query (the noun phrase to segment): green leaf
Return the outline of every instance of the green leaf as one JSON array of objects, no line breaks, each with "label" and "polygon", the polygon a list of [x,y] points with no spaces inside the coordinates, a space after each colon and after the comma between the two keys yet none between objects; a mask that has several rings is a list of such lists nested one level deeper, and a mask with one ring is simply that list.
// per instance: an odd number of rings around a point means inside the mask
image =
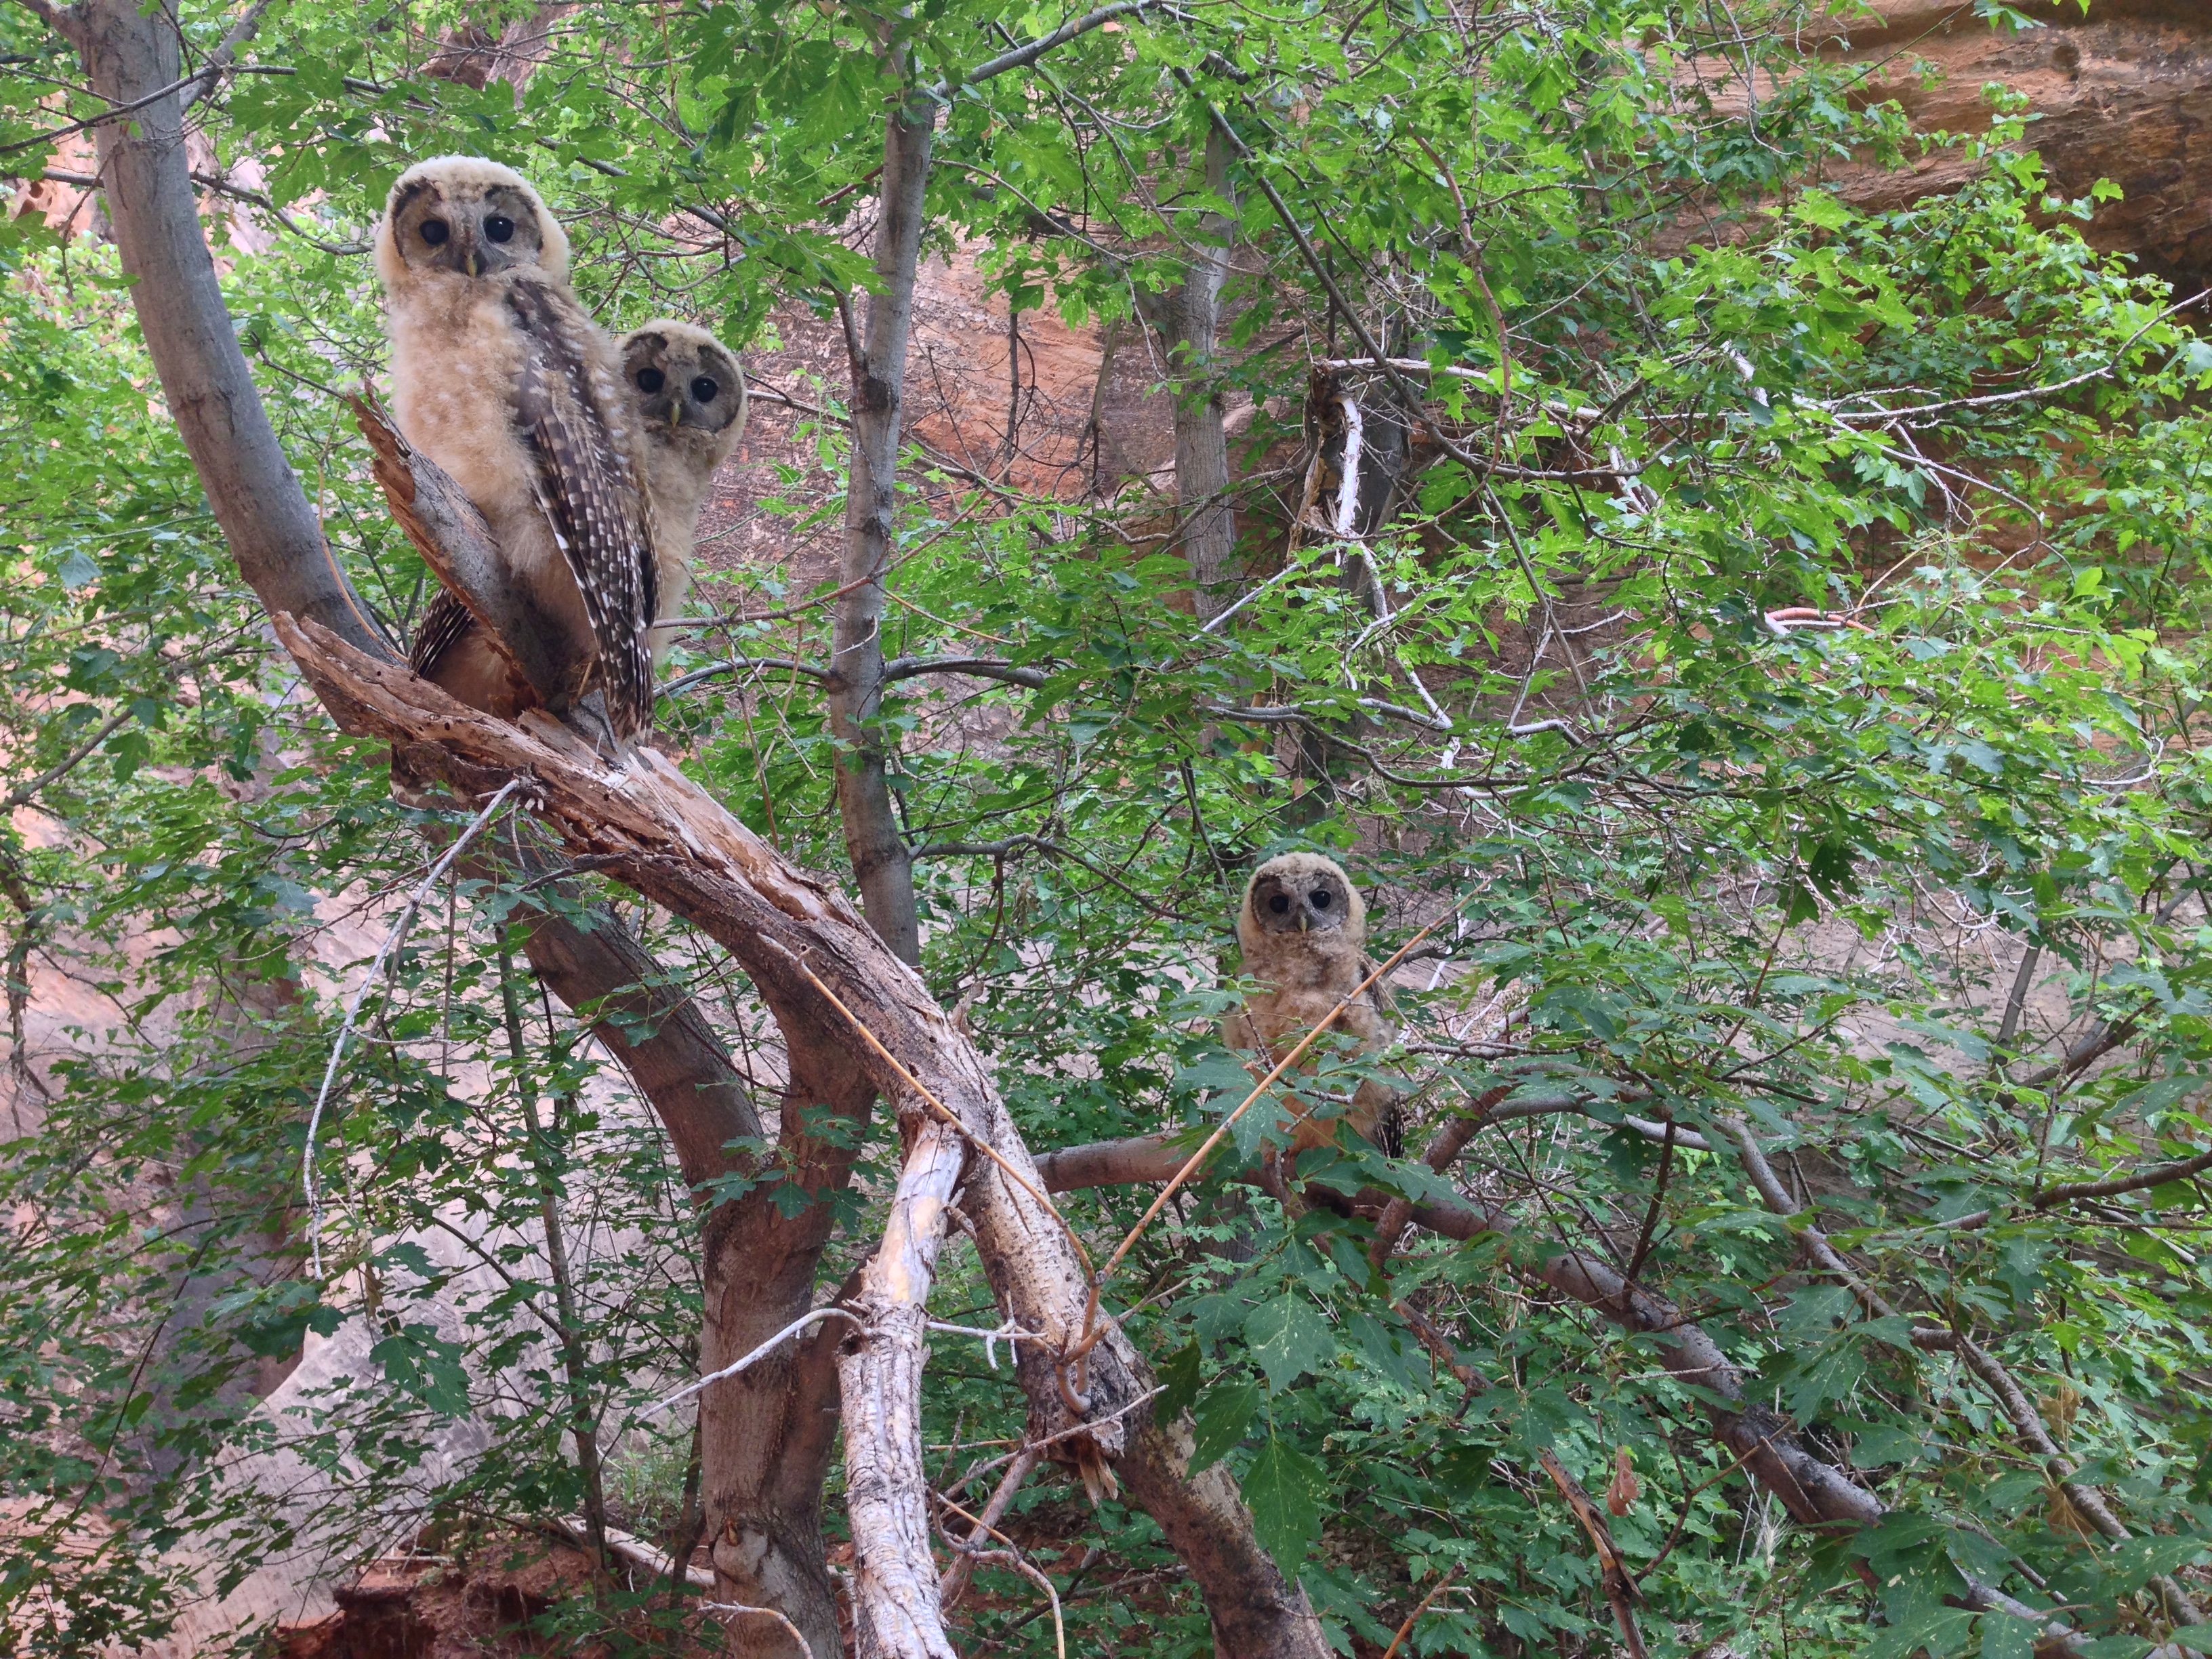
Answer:
[{"label": "green leaf", "polygon": [[2033,1659],[2040,1627],[2038,1622],[2001,1613],[1986,1613],[1981,1618],[1980,1628],[1982,1659]]},{"label": "green leaf", "polygon": [[1243,1497],[1253,1513],[1255,1534],[1287,1577],[1293,1577],[1310,1545],[1320,1535],[1320,1496],[1326,1489],[1326,1474],[1317,1462],[1271,1435],[1246,1474],[1243,1485]]},{"label": "green leaf", "polygon": [[1259,1304],[1246,1318],[1243,1334],[1253,1357],[1266,1375],[1270,1392],[1279,1394],[1308,1372],[1321,1368],[1334,1360],[1337,1348],[1334,1331],[1302,1296],[1285,1294]]},{"label": "green leaf", "polygon": [[1196,1408],[1194,1444],[1188,1471],[1193,1476],[1218,1462],[1243,1440],[1261,1404],[1263,1392],[1256,1382],[1218,1382],[1201,1397]]},{"label": "green leaf", "polygon": [[1157,1421],[1170,1422],[1192,1407],[1200,1389],[1201,1352],[1194,1339],[1164,1362],[1158,1371],[1164,1389],[1155,1407]]}]

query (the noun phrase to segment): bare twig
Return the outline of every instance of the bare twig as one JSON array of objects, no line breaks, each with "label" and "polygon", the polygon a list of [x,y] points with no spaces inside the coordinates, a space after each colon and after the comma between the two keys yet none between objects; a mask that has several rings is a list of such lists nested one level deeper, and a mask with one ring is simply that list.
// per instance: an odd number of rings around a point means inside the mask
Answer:
[{"label": "bare twig", "polygon": [[1409,1636],[1419,1620],[1439,1597],[1449,1589],[1456,1578],[1458,1568],[1454,1566],[1420,1601],[1401,1625],[1382,1655],[1381,1659],[1393,1659]]},{"label": "bare twig", "polygon": [[439,859],[412,895],[376,954],[366,976],[350,1000],[326,1066],[307,1127],[302,1164],[305,1194],[309,1210],[309,1237],[312,1270],[316,1279],[324,1276],[319,1244],[321,1200],[315,1176],[316,1143],[320,1122],[349,1041],[366,997],[380,979],[386,961],[404,939],[419,909],[471,840],[486,827],[498,810],[525,784],[518,776],[502,785],[470,824]]},{"label": "bare twig", "polygon": [[639,1421],[655,1416],[708,1388],[714,1383],[738,1375],[774,1352],[781,1344],[811,1325],[829,1317],[843,1318],[866,1330],[865,1322],[848,1310],[833,1304],[812,1310],[732,1364],[699,1379],[639,1412]]}]

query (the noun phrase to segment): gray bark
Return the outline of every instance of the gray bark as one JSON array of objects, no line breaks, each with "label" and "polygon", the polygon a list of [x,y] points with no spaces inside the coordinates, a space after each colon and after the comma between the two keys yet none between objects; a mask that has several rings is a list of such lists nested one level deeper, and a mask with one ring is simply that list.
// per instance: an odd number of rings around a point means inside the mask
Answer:
[{"label": "gray bark", "polygon": [[[1201,215],[1190,240],[1190,268],[1181,288],[1150,308],[1155,323],[1168,338],[1175,390],[1175,473],[1183,549],[1194,584],[1196,613],[1203,623],[1218,615],[1234,599],[1236,517],[1231,498],[1224,405],[1216,373],[1220,296],[1228,275],[1235,221],[1219,211]],[[1221,135],[1209,126],[1204,153],[1204,185],[1211,196],[1230,201],[1229,147]]]},{"label": "gray bark", "polygon": [[[314,620],[372,655],[390,656],[393,652],[328,552],[319,526],[260,402],[236,338],[201,227],[186,154],[179,94],[173,93],[93,128],[106,204],[123,270],[137,280],[131,294],[170,412],[243,575],[270,608]],[[179,79],[179,33],[167,3],[147,17],[131,0],[84,0],[62,15],[62,27],[79,51],[92,89],[115,105],[134,104]]]},{"label": "gray bark", "polygon": [[863,336],[849,340],[854,431],[841,580],[849,588],[836,611],[828,707],[837,749],[837,788],[842,820],[866,919],[901,962],[919,964],[920,944],[910,854],[896,819],[882,736],[874,725],[882,704],[886,580],[894,546],[896,466],[902,431],[903,392],[936,105],[924,94],[913,92],[887,120],[875,258],[879,288],[867,298]]}]

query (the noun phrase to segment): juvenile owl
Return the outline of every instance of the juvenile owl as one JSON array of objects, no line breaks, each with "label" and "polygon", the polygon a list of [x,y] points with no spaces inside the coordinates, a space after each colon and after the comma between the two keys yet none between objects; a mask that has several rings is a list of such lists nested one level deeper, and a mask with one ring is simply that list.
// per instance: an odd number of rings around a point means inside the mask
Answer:
[{"label": "juvenile owl", "polygon": [[[647,324],[617,341],[627,395],[641,418],[644,471],[657,531],[658,598],[655,624],[671,623],[682,616],[691,579],[696,525],[717,470],[735,447],[745,428],[749,404],[744,377],[735,356],[706,331],[679,320],[663,319]],[[673,628],[657,627],[652,654],[657,667],[672,649]]]},{"label": "juvenile owl", "polygon": [[[735,356],[705,331],[679,321],[663,319],[622,337],[614,347],[621,363],[623,397],[630,411],[653,517],[656,568],[653,661],[657,669],[671,649],[672,629],[659,626],[680,617],[691,580],[696,527],[716,471],[734,448],[744,430],[749,399]],[[534,699],[493,649],[477,637],[474,620],[452,595],[441,591],[425,614],[410,653],[410,665],[466,703],[511,719]]]},{"label": "juvenile owl", "polygon": [[[567,238],[535,191],[511,169],[476,157],[443,157],[416,164],[395,182],[376,240],[376,264],[386,289],[396,416],[409,441],[451,475],[481,512],[549,635],[548,653],[562,674],[546,698],[560,714],[588,691],[600,690],[615,735],[626,739],[648,726],[653,708],[649,626],[656,612],[656,542],[633,418],[613,347],[579,305],[567,282]],[[462,701],[510,716],[535,700],[452,602],[433,609],[410,655],[419,667]]]},{"label": "juvenile owl", "polygon": [[[1278,1062],[1370,972],[1364,903],[1344,869],[1325,856],[1291,852],[1262,863],[1248,884],[1237,924],[1245,975],[1269,988],[1252,995],[1223,1023],[1224,1046],[1255,1054],[1264,1066]],[[1399,1154],[1395,1092],[1375,1079],[1362,1080],[1341,1120],[1393,1157]],[[1346,1009],[1329,1029],[1356,1039],[1359,1054],[1373,1054],[1389,1046],[1392,1037],[1384,1017],[1385,998],[1379,981]],[[1291,1100],[1291,1153],[1328,1145],[1337,1138],[1332,1118],[1310,1116],[1307,1104]]]}]

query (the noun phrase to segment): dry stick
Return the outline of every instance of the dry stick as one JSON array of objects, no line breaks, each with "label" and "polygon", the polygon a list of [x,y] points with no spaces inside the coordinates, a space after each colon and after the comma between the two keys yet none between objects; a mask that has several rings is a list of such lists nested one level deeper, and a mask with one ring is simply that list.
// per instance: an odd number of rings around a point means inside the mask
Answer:
[{"label": "dry stick", "polygon": [[641,1421],[662,1413],[718,1382],[738,1375],[774,1351],[781,1343],[815,1322],[831,1317],[842,1317],[866,1330],[864,1322],[843,1307],[830,1305],[811,1310],[732,1364],[691,1383],[640,1412],[636,1420]]},{"label": "dry stick", "polygon": [[1017,1544],[1003,1532],[940,1494],[938,1500],[962,1519],[972,1522],[979,1530],[1006,1545],[1006,1556],[1015,1568],[1042,1587],[1049,1598],[1054,1625],[1058,1659],[1066,1659],[1065,1632],[1059,1594],[1048,1576],[1028,1561]]},{"label": "dry stick", "polygon": [[1138,1409],[1166,1391],[1164,1386],[1157,1386],[1102,1418],[1081,1423],[1033,1441],[1026,1441],[1018,1449],[975,1467],[955,1484],[954,1490],[963,1490],[978,1478],[1007,1464],[1025,1453],[1033,1452],[1096,1431]]},{"label": "dry stick", "polygon": [[1615,1616],[1630,1659],[1648,1659],[1648,1651],[1634,1615],[1634,1603],[1641,1595],[1620,1556],[1608,1526],[1587,1493],[1548,1449],[1539,1451],[1539,1460],[1590,1539],[1600,1559],[1603,1587]]},{"label": "dry stick", "polygon": [[1074,1357],[1079,1358],[1096,1345],[1105,1327],[1097,1323],[1103,1286],[1181,1186],[1200,1167],[1244,1113],[1291,1067],[1341,1014],[1444,921],[1455,920],[1475,896],[1472,891],[1450,909],[1425,926],[1334,1006],[1256,1085],[1166,1183],[1148,1209],[1093,1279],[1083,1340],[1078,1345]]},{"label": "dry stick", "polygon": [[901,1081],[971,1146],[991,1159],[1012,1182],[1035,1200],[1066,1234],[1092,1284],[1093,1306],[1097,1297],[1096,1273],[1092,1261],[1075,1231],[1041,1191],[994,1147],[971,1130],[940,1101],[876,1037],[866,1024],[802,962],[797,965],[812,985],[848,1022],[877,1054],[890,1066]]},{"label": "dry stick", "polygon": [[[1040,1462],[1040,1455],[1034,1449],[1024,1446],[1015,1455],[1014,1460],[985,1506],[968,1540],[968,1550],[979,1549],[990,1530],[1001,1517],[1012,1498]],[[973,1556],[963,1550],[940,1577],[940,1601],[948,1611],[963,1592],[973,1572]]]},{"label": "dry stick", "polygon": [[812,1650],[798,1628],[783,1613],[770,1607],[733,1603],[706,1602],[701,1604],[701,1610],[726,1617],[748,1614],[772,1619],[782,1626],[798,1644],[805,1659],[813,1659]]},{"label": "dry stick", "polygon": [[487,825],[496,811],[525,782],[518,776],[504,784],[434,865],[411,896],[374,958],[368,974],[350,1000],[322,1079],[307,1129],[303,1156],[303,1187],[309,1210],[309,1237],[313,1274],[319,1281],[324,1275],[319,1241],[322,1209],[314,1170],[317,1136],[328,1098],[361,1009],[370,990],[378,983],[389,955],[404,939],[419,909],[471,841]]},{"label": "dry stick", "polygon": [[1393,1659],[1411,1632],[1418,1620],[1428,1609],[1433,1602],[1452,1585],[1459,1570],[1455,1565],[1420,1601],[1402,1623],[1382,1656],[1382,1659]]}]

